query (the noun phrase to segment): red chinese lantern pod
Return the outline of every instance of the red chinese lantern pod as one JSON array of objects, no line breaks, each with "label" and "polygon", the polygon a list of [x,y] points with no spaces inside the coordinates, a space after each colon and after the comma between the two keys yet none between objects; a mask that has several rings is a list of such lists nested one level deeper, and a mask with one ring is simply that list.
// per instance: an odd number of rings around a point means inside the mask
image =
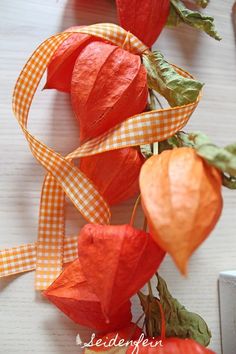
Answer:
[{"label": "red chinese lantern pod", "polygon": [[202,158],[198,156],[195,149],[184,147],[162,152],[160,155],[154,155],[144,163],[140,175],[140,186],[143,210],[148,220],[151,235],[158,245],[171,255],[182,274],[186,274],[188,259],[197,248],[206,238],[213,229],[219,219],[222,209],[222,201],[221,188],[222,182],[220,172],[214,167],[205,162]]},{"label": "red chinese lantern pod", "polygon": [[56,306],[70,318],[70,319],[79,324],[96,330],[102,332],[110,332],[125,327],[130,323],[132,318],[131,311],[131,305],[129,300],[120,307],[119,311],[115,312],[109,316],[109,322],[104,316],[101,309],[101,305],[99,300],[97,297],[90,289],[81,268],[80,261],[77,259],[65,268],[65,269],[61,274],[45,292],[44,290],[44,295]]},{"label": "red chinese lantern pod", "polygon": [[[93,39],[90,35],[79,33],[74,33],[67,39],[61,44],[53,56],[49,64],[47,71],[47,80],[44,89],[57,89],[57,90],[70,93],[71,87],[71,79],[74,66],[76,60],[81,50]],[[68,29],[65,31],[71,32],[75,29],[82,27],[80,26],[75,26]]]},{"label": "red chinese lantern pod", "polygon": [[100,193],[108,203],[110,205],[117,204],[134,196],[139,192],[139,175],[141,167],[145,160],[141,153],[136,148],[125,148],[123,149],[115,150],[88,157],[81,158],[80,163],[80,169],[95,185]]},{"label": "red chinese lantern pod", "polygon": [[105,316],[108,317],[125,304],[133,295],[137,293],[153,275],[161,263],[165,254],[163,250],[159,248],[148,233],[134,228],[129,225],[114,225],[110,226],[87,224],[80,230],[78,245],[78,253],[83,271],[89,286],[99,299]]},{"label": "red chinese lantern pod", "polygon": [[[146,108],[148,92],[147,85],[147,76],[145,68],[141,63],[141,58],[138,56],[109,43],[86,34],[76,33],[63,42],[57,50],[48,66],[46,88],[54,88],[61,91],[70,92],[75,115],[78,119],[80,123],[81,137],[81,142],[97,136],[106,131],[133,115],[140,113]],[[66,30],[67,31],[73,31],[73,27]]]},{"label": "red chinese lantern pod", "polygon": [[71,96],[72,104],[75,114],[79,121],[80,125],[80,139],[82,143],[103,133],[131,116],[142,112],[146,108],[148,91],[147,86],[147,75],[144,66],[142,65],[140,56],[131,53],[117,46],[102,42],[90,42],[80,53],[75,63],[72,76],[71,91]]},{"label": "red chinese lantern pod", "polygon": [[132,354],[135,350],[140,354],[216,354],[211,350],[204,347],[195,341],[191,339],[169,338],[164,339],[161,343],[159,338],[150,340],[149,341],[145,340],[138,345],[138,349],[136,346],[132,345],[127,350],[126,354]]},{"label": "red chinese lantern pod", "polygon": [[118,15],[120,24],[123,28],[132,33],[137,37],[145,44],[149,47],[151,47],[157,39],[166,23],[169,14],[170,8],[170,1],[168,0],[116,0]]}]

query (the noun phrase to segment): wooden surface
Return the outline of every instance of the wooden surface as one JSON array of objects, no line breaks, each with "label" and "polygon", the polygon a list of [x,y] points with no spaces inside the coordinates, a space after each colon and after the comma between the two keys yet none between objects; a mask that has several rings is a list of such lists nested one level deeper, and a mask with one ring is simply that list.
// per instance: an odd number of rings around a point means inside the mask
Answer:
[{"label": "wooden surface", "polygon": [[[1,248],[34,241],[37,235],[37,223],[40,192],[44,171],[33,158],[23,136],[11,111],[11,94],[16,79],[23,65],[33,50],[47,37],[72,25],[87,24],[98,22],[116,22],[116,15],[112,0],[49,0],[0,0],[0,111],[1,115],[0,132],[0,146],[1,150],[0,167],[0,244]],[[190,71],[200,80],[205,82],[204,95],[199,107],[191,119],[188,130],[202,130],[209,134],[216,143],[223,145],[235,141],[236,79],[235,39],[231,19],[232,0],[216,0],[211,2],[208,12],[215,16],[217,27],[224,40],[220,43],[190,28],[182,27],[176,30],[165,30],[158,41],[158,46],[169,60]],[[84,336],[87,332],[74,324],[33,290],[34,272],[0,280],[0,353],[37,354],[45,353],[73,354],[81,352],[75,344],[75,336],[79,330]],[[215,230],[209,238],[191,259],[188,279],[183,279],[176,270],[171,260],[167,257],[161,269],[161,273],[166,279],[173,294],[190,309],[201,314],[208,323],[213,335],[211,346],[217,353],[221,352],[220,345],[217,282],[219,271],[235,269],[236,240],[235,193],[224,189],[224,212]],[[38,137],[61,153],[66,153],[78,146],[78,128],[71,111],[69,99],[67,95],[51,91],[45,91],[38,94],[31,112],[30,128]],[[113,222],[127,223],[132,205],[132,200],[113,209]],[[76,232],[84,222],[73,208],[68,206],[67,210],[68,220],[67,224],[68,234]]]}]

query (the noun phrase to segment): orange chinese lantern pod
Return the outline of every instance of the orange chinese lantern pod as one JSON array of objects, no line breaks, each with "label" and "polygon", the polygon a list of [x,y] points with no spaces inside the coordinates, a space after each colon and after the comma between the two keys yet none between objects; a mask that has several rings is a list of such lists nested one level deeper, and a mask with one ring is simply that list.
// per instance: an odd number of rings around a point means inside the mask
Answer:
[{"label": "orange chinese lantern pod", "polygon": [[[146,70],[142,64],[140,56],[131,53],[117,46],[110,44],[106,41],[94,37],[86,34],[79,33],[75,33],[60,45],[48,66],[46,88],[52,88],[66,92],[71,92],[72,105],[76,116],[80,124],[80,134],[81,142],[88,140],[101,134],[133,115],[140,113],[146,108],[148,94]],[[70,32],[79,27],[73,27],[66,30]]]},{"label": "orange chinese lantern pod", "polygon": [[167,21],[170,9],[170,1],[168,0],[116,0],[118,15],[120,24],[123,28],[132,33],[137,37],[145,44],[150,48],[154,43],[160,34]]},{"label": "orange chinese lantern pod", "polygon": [[144,339],[138,346],[132,345],[127,350],[126,354],[133,354],[135,349],[139,354],[216,354],[211,350],[204,347],[195,341],[191,339],[169,338],[167,338],[161,341],[159,338],[152,340],[148,341]]},{"label": "orange chinese lantern pod", "polygon": [[83,272],[90,288],[97,296],[101,303],[102,309],[107,318],[118,310],[152,277],[161,263],[165,254],[157,245],[149,234],[141,230],[136,229],[128,225],[114,225],[110,226],[87,224],[80,230],[78,245],[78,252]]},{"label": "orange chinese lantern pod", "polygon": [[102,313],[100,302],[96,295],[92,292],[84,275],[79,260],[77,259],[65,268],[65,269],[61,274],[45,292],[44,290],[44,295],[73,321],[79,324],[96,330],[102,332],[108,332],[125,327],[130,323],[132,318],[130,301],[126,301],[119,309],[116,313],[115,310],[109,317],[109,323]]},{"label": "orange chinese lantern pod", "polygon": [[[47,89],[57,89],[57,90],[70,93],[71,87],[71,79],[74,65],[79,53],[92,39],[90,35],[79,33],[74,33],[61,44],[53,56],[47,70],[47,80],[46,84],[44,88]],[[68,29],[66,31],[70,32],[80,27],[81,26],[76,26]]]},{"label": "orange chinese lantern pod", "polygon": [[72,104],[75,114],[79,121],[80,125],[80,139],[82,143],[103,133],[133,115],[140,113],[146,108],[148,92],[147,85],[147,75],[146,70],[142,64],[140,56],[131,53],[117,46],[100,41],[96,41],[88,44],[79,54],[74,66],[71,85],[71,96]]},{"label": "orange chinese lantern pod", "polygon": [[155,155],[146,161],[141,170],[140,177],[140,186],[143,210],[147,218],[151,234],[158,245],[171,255],[182,274],[186,274],[187,270],[187,263],[189,258],[196,248],[202,243],[212,230],[216,224],[222,211],[222,205],[221,186],[222,182],[220,172],[214,167],[210,165],[197,155],[195,149],[184,147],[162,152],[160,155]]},{"label": "orange chinese lantern pod", "polygon": [[115,150],[88,157],[81,158],[80,163],[80,169],[95,185],[100,193],[109,204],[112,205],[117,204],[134,196],[139,192],[139,182],[138,182],[140,170],[145,160],[140,151],[134,148],[125,148],[123,149]]}]

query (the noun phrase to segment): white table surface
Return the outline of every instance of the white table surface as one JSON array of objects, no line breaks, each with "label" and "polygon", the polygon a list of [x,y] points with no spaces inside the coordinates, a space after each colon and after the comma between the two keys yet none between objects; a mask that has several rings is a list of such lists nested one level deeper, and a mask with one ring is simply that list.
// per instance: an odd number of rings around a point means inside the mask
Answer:
[{"label": "white table surface", "polygon": [[[112,0],[0,0],[0,111],[1,115],[0,132],[0,248],[13,246],[34,241],[37,236],[37,223],[40,193],[44,172],[40,165],[33,159],[26,142],[11,111],[11,94],[16,79],[27,58],[42,41],[51,35],[73,25],[116,21],[116,14]],[[202,130],[209,134],[216,143],[223,145],[235,141],[236,121],[236,60],[235,41],[231,19],[232,0],[212,0],[208,12],[215,16],[217,27],[224,40],[220,43],[190,28],[182,27],[176,30],[165,30],[158,41],[158,45],[168,60],[191,71],[198,79],[206,83],[202,101],[191,119],[188,130]],[[34,272],[0,280],[0,353],[67,354],[80,353],[79,349],[75,344],[75,336],[79,328],[33,290]],[[236,268],[236,226],[235,209],[236,203],[235,192],[224,190],[224,211],[219,223],[213,233],[194,255],[190,262],[188,279],[183,279],[176,270],[171,260],[167,258],[161,268],[161,273],[166,279],[173,294],[190,309],[202,315],[208,323],[213,335],[211,347],[217,353],[221,353],[220,344],[217,283],[219,271]],[[68,95],[50,91],[45,91],[38,94],[31,112],[30,128],[38,137],[61,153],[66,153],[78,146],[78,127],[72,116]],[[120,206],[113,208],[114,222],[126,223],[132,206],[132,200]],[[77,232],[84,222],[72,207],[68,206],[68,233]]]}]

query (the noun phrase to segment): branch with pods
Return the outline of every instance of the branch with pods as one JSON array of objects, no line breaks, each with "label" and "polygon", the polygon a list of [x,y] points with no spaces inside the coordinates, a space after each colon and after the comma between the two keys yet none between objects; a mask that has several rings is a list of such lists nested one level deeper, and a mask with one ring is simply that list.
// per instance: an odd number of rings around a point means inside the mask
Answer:
[{"label": "branch with pods", "polygon": [[[236,187],[236,145],[230,145],[223,149],[214,145],[204,134],[179,132],[167,140],[159,143],[158,150],[156,144],[125,148],[81,158],[79,168],[93,183],[109,205],[114,205],[140,193],[134,208],[130,223],[125,225],[102,225],[86,224],[80,232],[78,239],[78,258],[70,264],[44,293],[47,298],[76,323],[89,327],[97,332],[93,346],[84,350],[85,354],[91,354],[97,351],[111,353],[133,353],[135,348],[134,341],[143,336],[138,348],[140,353],[214,353],[206,347],[210,344],[211,333],[205,321],[197,314],[190,312],[171,295],[163,278],[156,273],[166,254],[171,256],[176,266],[183,275],[187,275],[189,259],[193,253],[211,233],[218,221],[222,210],[222,185],[232,189]],[[84,143],[99,136],[131,116],[150,110],[157,109],[156,104],[163,100],[172,107],[191,104],[199,97],[204,84],[192,78],[182,76],[174,65],[170,65],[160,51],[146,52],[139,56],[100,38],[81,33],[75,33],[61,44],[49,63],[45,89],[57,89],[70,95],[72,107],[80,126],[80,141]],[[183,23],[202,30],[215,39],[221,39],[215,30],[213,18],[189,9],[179,0],[158,0],[141,2],[137,0],[116,0],[120,25],[134,34],[149,47],[153,45],[165,25],[173,26]],[[132,323],[131,297],[136,294],[139,298],[144,313],[136,324]],[[134,224],[136,211],[140,202],[145,216],[143,230],[137,229]],[[150,280],[155,275],[157,286],[154,293]],[[208,1],[198,1],[194,4],[206,8]],[[139,290],[148,283],[148,296]],[[112,340],[112,347],[106,346],[107,340]],[[123,344],[117,348],[116,344],[121,340]]]}]

